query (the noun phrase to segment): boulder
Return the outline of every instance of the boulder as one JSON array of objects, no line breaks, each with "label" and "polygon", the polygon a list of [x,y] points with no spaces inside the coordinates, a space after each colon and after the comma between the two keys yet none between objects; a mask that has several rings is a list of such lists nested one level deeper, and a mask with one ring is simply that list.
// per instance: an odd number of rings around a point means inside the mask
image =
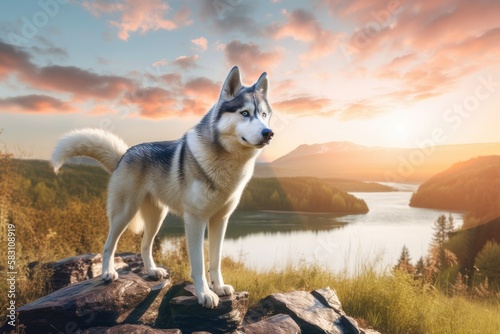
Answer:
[{"label": "boulder", "polygon": [[294,320],[289,316],[285,314],[278,314],[260,321],[244,326],[240,330],[241,332],[247,334],[260,334],[264,333],[283,334],[300,334],[301,332],[300,328]]},{"label": "boulder", "polygon": [[145,276],[140,276],[131,272],[122,274],[116,282],[106,283],[99,277],[87,280],[70,285],[17,309],[19,322],[26,327],[26,333],[54,332],[64,332],[81,330],[98,326],[112,326],[123,323],[152,323],[157,316],[158,308],[163,296],[171,285],[170,280],[154,281]]},{"label": "boulder", "polygon": [[253,315],[261,313],[262,317],[279,314],[287,314],[296,322],[304,333],[317,334],[321,334],[342,333],[341,329],[336,325],[341,316],[332,309],[323,304],[311,294],[305,291],[292,291],[294,292],[272,294],[265,298],[259,303],[257,312],[254,311]]},{"label": "boulder", "polygon": [[258,325],[267,319],[271,319],[274,315],[284,314],[289,315],[300,328],[303,333],[327,333],[360,334],[369,333],[374,334],[378,332],[360,328],[354,319],[346,315],[342,308],[340,301],[334,290],[326,288],[315,290],[310,293],[303,291],[295,291],[287,293],[283,293],[273,294],[263,299],[254,307],[249,310],[246,315],[244,321],[247,325],[242,328],[242,330],[249,326]]},{"label": "boulder", "polygon": [[342,315],[346,313],[342,310],[342,306],[340,300],[337,295],[335,291],[328,287],[326,288],[325,288],[314,290],[311,293],[315,298],[319,300],[322,304],[328,307],[329,307],[339,314],[341,314]]},{"label": "boulder", "polygon": [[160,307],[158,318],[156,322],[156,327],[161,328],[178,328],[184,333],[202,332],[205,331],[215,334],[235,331],[240,325],[246,312],[248,305],[248,292],[238,292],[231,296],[220,297],[218,308],[210,309],[202,307],[198,302],[193,285],[188,283],[183,283],[173,287],[165,296]]},{"label": "boulder", "polygon": [[157,329],[143,325],[139,325],[125,324],[123,325],[119,325],[111,327],[96,327],[90,328],[82,332],[82,334],[125,334],[123,333],[132,334],[182,334],[181,330],[175,329]]}]

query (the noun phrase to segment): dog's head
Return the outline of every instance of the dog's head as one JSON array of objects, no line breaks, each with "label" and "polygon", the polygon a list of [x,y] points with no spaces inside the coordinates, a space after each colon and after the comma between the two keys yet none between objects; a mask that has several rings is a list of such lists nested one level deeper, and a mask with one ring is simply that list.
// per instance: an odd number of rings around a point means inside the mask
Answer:
[{"label": "dog's head", "polygon": [[272,115],[272,110],[267,100],[269,84],[267,75],[264,71],[255,84],[249,87],[243,86],[240,75],[239,69],[235,66],[230,71],[222,87],[219,101],[216,106],[215,114],[216,120],[216,125],[220,140],[225,142],[231,145],[238,144],[244,147],[258,149],[262,148],[269,143],[275,133],[269,128],[269,122]]}]

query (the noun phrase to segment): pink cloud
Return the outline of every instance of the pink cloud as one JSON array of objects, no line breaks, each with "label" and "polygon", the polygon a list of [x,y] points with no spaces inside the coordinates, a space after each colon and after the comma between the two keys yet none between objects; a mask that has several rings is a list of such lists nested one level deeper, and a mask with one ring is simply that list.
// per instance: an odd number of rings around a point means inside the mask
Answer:
[{"label": "pink cloud", "polygon": [[106,75],[102,75],[72,66],[60,66],[56,65],[46,66],[37,66],[30,61],[30,55],[22,50],[17,50],[11,45],[0,42],[0,77],[15,76],[19,79],[33,88],[41,90],[72,94],[74,99],[78,100],[90,98],[101,99],[113,99],[118,97],[123,91],[131,89],[135,84],[130,79],[120,76]]},{"label": "pink cloud", "polygon": [[10,44],[5,43],[0,40],[0,79],[4,79],[15,72],[28,71],[33,71],[36,67],[31,63],[29,54],[23,50],[17,48]]},{"label": "pink cloud", "polygon": [[[500,54],[500,45],[498,41],[500,37],[500,2],[492,0],[467,1],[463,0],[427,1],[422,0],[386,2],[377,0],[370,2],[358,0],[332,0],[322,2],[328,4],[332,14],[357,24],[352,35],[341,44],[351,53],[345,58],[358,68],[365,68],[376,59],[388,59],[386,64],[373,67],[365,72],[365,76],[372,76],[378,79],[391,80],[395,89],[391,92],[382,94],[377,98],[386,99],[393,104],[417,102],[445,94],[456,87],[463,79],[479,71],[496,68]],[[379,28],[370,33],[367,29],[373,24]],[[397,9],[391,13],[391,3],[398,4]]]},{"label": "pink cloud", "polygon": [[149,88],[141,88],[131,93],[126,94],[123,100],[123,104],[133,104],[137,106],[142,117],[151,118],[160,118],[170,116],[177,112],[175,107],[177,100],[171,92],[162,88],[154,87]]},{"label": "pink cloud", "polygon": [[202,50],[204,51],[207,50],[208,44],[208,43],[207,39],[203,37],[199,37],[199,38],[191,40],[191,42]]},{"label": "pink cloud", "polygon": [[233,40],[224,47],[225,55],[228,62],[231,66],[236,65],[240,66],[244,73],[257,79],[260,74],[265,71],[268,71],[278,65],[281,60],[282,60],[284,51],[281,49],[276,49],[272,51],[262,51],[258,45],[251,43],[244,43],[237,40]]},{"label": "pink cloud", "polygon": [[200,57],[198,55],[194,55],[192,56],[180,56],[173,61],[172,64],[184,70],[197,67],[197,61]]},{"label": "pink cloud", "polygon": [[50,96],[31,94],[33,95],[28,95],[4,98],[0,98],[0,111],[33,113],[57,113],[72,112],[76,109],[66,102]]},{"label": "pink cloud", "polygon": [[312,13],[302,9],[298,9],[291,12],[282,11],[287,20],[284,24],[272,24],[267,27],[268,34],[275,39],[280,39],[289,37],[295,40],[307,43],[310,49],[301,57],[308,61],[324,57],[334,52],[337,45],[340,39],[340,35],[326,29],[322,26]]},{"label": "pink cloud", "polygon": [[198,77],[187,82],[184,86],[184,93],[189,96],[205,98],[210,99],[213,103],[217,99],[220,92],[221,87],[221,83],[216,83],[207,78],[202,77]]},{"label": "pink cloud", "polygon": [[59,66],[54,65],[39,68],[36,72],[32,73],[28,72],[21,75],[24,81],[39,89],[48,90],[56,90],[73,94],[75,99],[85,99],[89,98],[106,99],[112,99],[116,98],[124,91],[132,88],[134,85],[132,81],[124,77],[98,74],[72,66]]},{"label": "pink cloud", "polygon": [[130,33],[137,32],[144,34],[149,31],[164,30],[172,30],[184,25],[190,25],[192,22],[189,18],[191,14],[189,9],[186,7],[175,13],[171,19],[167,19],[167,15],[171,13],[171,8],[167,2],[160,0],[146,0],[142,1],[126,0],[122,2],[112,2],[105,0],[96,0],[92,1],[83,1],[82,6],[95,16],[99,16],[104,13],[110,15],[118,13],[120,18],[109,20],[110,24],[118,28],[118,37],[123,40],[128,40]]}]

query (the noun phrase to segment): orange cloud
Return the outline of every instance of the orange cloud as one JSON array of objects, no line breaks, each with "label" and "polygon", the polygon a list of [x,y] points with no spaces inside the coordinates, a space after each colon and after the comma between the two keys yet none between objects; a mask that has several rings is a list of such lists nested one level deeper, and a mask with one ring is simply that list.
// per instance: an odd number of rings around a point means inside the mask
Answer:
[{"label": "orange cloud", "polygon": [[341,120],[363,119],[372,118],[377,116],[384,112],[380,107],[375,105],[369,100],[362,99],[348,104],[339,110],[339,116]]},{"label": "orange cloud", "polygon": [[279,63],[283,57],[283,50],[279,49],[272,51],[262,51],[258,45],[251,43],[243,43],[238,40],[233,40],[224,47],[225,55],[228,62],[231,66],[238,65],[243,70],[244,74],[251,76],[255,79],[263,72],[268,71]]},{"label": "orange cloud", "polygon": [[50,96],[32,94],[32,95],[17,96],[0,99],[0,111],[35,113],[56,113],[71,112],[75,111],[75,108],[71,106],[66,102]]},{"label": "orange cloud", "polygon": [[272,109],[283,113],[299,115],[300,116],[308,116],[312,115],[317,116],[329,114],[330,116],[333,111],[332,106],[332,100],[325,98],[317,98],[309,96],[304,96],[285,100],[278,102],[273,103]]}]

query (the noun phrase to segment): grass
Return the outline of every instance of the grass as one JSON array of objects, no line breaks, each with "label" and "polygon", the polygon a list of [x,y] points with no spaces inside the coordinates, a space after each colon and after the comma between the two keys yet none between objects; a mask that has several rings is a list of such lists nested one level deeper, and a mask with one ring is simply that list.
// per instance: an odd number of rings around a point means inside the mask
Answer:
[{"label": "grass", "polygon": [[[248,291],[250,295],[250,303],[254,304],[269,294],[297,290],[309,291],[328,286],[335,289],[347,314],[361,320],[361,322],[383,333],[407,334],[414,333],[437,334],[500,333],[500,294],[483,301],[462,297],[450,297],[430,286],[423,285],[408,274],[401,272],[379,273],[371,266],[365,266],[352,277],[345,273],[333,274],[317,266],[309,266],[289,267],[279,271],[275,270],[259,272],[246,268],[243,263],[224,257],[223,264],[223,273],[226,282],[232,285],[238,291]],[[161,257],[160,262],[172,270],[174,281],[189,280],[189,271],[185,246],[183,241],[179,241],[178,247]]]}]

